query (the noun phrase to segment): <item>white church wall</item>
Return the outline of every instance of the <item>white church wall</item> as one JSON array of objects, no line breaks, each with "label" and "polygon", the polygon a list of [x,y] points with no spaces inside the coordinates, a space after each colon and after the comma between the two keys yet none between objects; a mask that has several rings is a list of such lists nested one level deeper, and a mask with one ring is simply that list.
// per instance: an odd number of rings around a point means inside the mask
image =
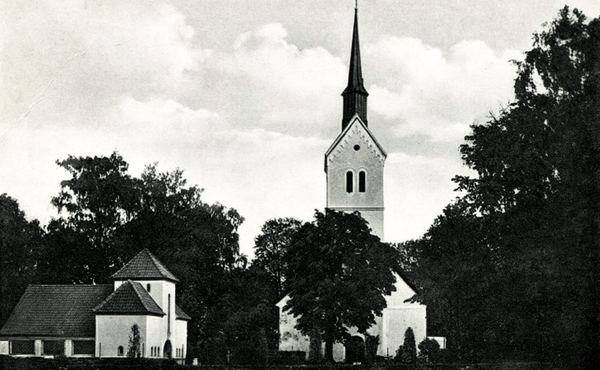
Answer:
[{"label": "white church wall", "polygon": [[[165,317],[155,316],[147,316],[147,329],[146,333],[144,351],[145,349],[145,357],[162,357],[163,353],[163,347],[167,338],[165,326],[164,324],[166,321]],[[152,351],[152,348],[155,348],[155,352]]]},{"label": "white church wall", "polygon": [[[374,141],[357,118],[350,123],[350,128],[345,132],[343,137],[329,153],[326,159],[327,163],[327,207],[332,209],[350,212],[359,211],[364,219],[368,221],[370,226],[374,233],[383,239],[383,209],[384,205],[383,184],[384,155],[377,146]],[[366,173],[366,187],[364,192],[359,192],[359,174],[362,170]],[[353,173],[353,192],[348,192],[346,186],[346,175],[349,170]]]},{"label": "white church wall", "polygon": [[279,350],[282,351],[303,351],[308,354],[309,346],[309,338],[296,329],[295,326],[297,322],[297,318],[288,311],[284,311],[283,308],[287,303],[291,297],[285,296],[277,305],[279,308],[279,329],[280,333]]},{"label": "white church wall", "polygon": [[385,308],[383,315],[383,330],[380,337],[380,345],[378,349],[378,355],[383,356],[395,356],[397,350],[404,342],[404,336],[406,331],[409,327],[413,330],[415,337],[415,341],[417,345],[426,338],[426,307],[422,305],[416,305],[394,308]]},{"label": "white church wall", "polygon": [[120,357],[118,349],[121,345],[123,348],[123,356],[126,356],[131,328],[135,324],[137,324],[140,332],[141,342],[146,345],[146,337],[147,325],[146,316],[140,315],[96,315],[96,357]]},{"label": "white church wall", "polygon": [[[187,335],[187,321],[181,320],[175,320],[175,331],[172,337],[172,342],[174,350],[173,352],[173,356],[179,358],[185,358],[187,351],[186,345]],[[179,351],[175,351],[175,348],[179,349]]]}]

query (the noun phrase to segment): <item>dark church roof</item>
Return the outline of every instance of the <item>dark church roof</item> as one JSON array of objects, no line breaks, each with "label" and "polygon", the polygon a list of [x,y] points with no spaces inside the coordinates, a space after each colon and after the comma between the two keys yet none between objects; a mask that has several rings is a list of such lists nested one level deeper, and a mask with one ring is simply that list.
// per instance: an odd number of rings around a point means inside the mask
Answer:
[{"label": "dark church roof", "polygon": [[153,315],[164,316],[165,314],[148,292],[144,289],[140,283],[129,280],[124,283],[101,303],[92,310],[96,314],[130,314]]},{"label": "dark church roof", "polygon": [[350,60],[348,81],[348,85],[342,93],[343,99],[342,131],[346,128],[356,113],[360,117],[365,126],[368,126],[367,117],[367,98],[369,94],[364,87],[362,73],[360,51],[358,25],[358,12],[355,8],[354,24]]},{"label": "dark church roof", "polygon": [[92,309],[109,296],[113,291],[113,285],[29,285],[9,318],[0,331],[0,336],[32,336],[95,337],[95,316]]},{"label": "dark church roof", "polygon": [[175,307],[175,317],[178,319],[187,321],[191,320],[191,317],[184,312],[177,304]]},{"label": "dark church roof", "polygon": [[180,282],[148,249],[144,249],[118,271],[110,277],[116,280],[169,280],[175,282]]}]

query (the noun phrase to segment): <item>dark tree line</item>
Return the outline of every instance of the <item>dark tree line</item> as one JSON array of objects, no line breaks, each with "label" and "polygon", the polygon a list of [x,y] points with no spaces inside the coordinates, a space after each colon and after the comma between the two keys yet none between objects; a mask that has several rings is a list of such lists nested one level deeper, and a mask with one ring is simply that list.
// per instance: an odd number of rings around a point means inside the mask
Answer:
[{"label": "dark tree line", "polygon": [[447,207],[421,239],[403,244],[402,260],[406,269],[422,288],[428,309],[428,325],[430,332],[447,336],[452,350],[462,360],[477,360],[514,358],[567,363],[573,368],[600,368],[599,358],[600,270],[599,262],[600,192],[600,22],[598,18],[588,21],[582,13],[565,7],[543,32],[534,35],[534,45],[518,65],[514,102],[490,118],[486,125],[475,125],[460,150],[465,163],[476,172],[477,176],[457,176],[454,180],[465,196]]}]

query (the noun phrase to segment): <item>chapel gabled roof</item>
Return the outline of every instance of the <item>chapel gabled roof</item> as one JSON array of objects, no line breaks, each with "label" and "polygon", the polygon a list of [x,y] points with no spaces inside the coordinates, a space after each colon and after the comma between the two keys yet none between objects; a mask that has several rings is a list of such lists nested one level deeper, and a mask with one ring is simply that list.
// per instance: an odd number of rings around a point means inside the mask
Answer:
[{"label": "chapel gabled roof", "polygon": [[29,285],[8,319],[0,331],[0,336],[23,336],[78,337],[83,338],[95,336],[95,317],[92,309],[109,296],[113,290],[113,285]]},{"label": "chapel gabled roof", "polygon": [[129,280],[124,282],[109,296],[101,303],[92,310],[96,314],[133,314],[150,315],[165,316],[164,312],[140,283]]},{"label": "chapel gabled roof", "polygon": [[169,280],[175,282],[180,282],[148,249],[144,249],[135,256],[118,271],[111,276],[114,280]]}]

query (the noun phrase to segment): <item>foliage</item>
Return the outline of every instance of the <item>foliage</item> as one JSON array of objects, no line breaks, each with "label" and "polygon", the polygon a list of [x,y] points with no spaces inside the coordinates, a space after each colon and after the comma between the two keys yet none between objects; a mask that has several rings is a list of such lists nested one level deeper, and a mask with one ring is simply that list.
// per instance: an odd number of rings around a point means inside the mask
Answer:
[{"label": "foliage", "polygon": [[404,364],[411,365],[416,364],[417,354],[416,343],[414,333],[411,327],[408,327],[405,332],[404,337],[404,341],[397,351],[396,357],[396,361]]},{"label": "foliage", "polygon": [[518,72],[515,84],[515,101],[490,118],[486,125],[474,125],[461,150],[464,162],[476,172],[476,176],[456,176],[455,181],[466,196],[447,206],[422,239],[403,245],[407,256],[402,258],[412,279],[422,287],[422,300],[428,307],[428,331],[447,336],[449,349],[464,361],[490,360],[507,358],[559,362],[567,362],[572,368],[599,368],[600,308],[600,205],[598,201],[600,194],[600,82],[599,71],[600,19],[588,21],[582,13],[565,7],[543,32],[534,35],[534,46],[517,65]]},{"label": "foliage", "polygon": [[439,363],[440,344],[436,340],[428,338],[426,338],[419,343],[418,347],[419,355],[418,354],[419,359],[427,363]]},{"label": "foliage", "polygon": [[260,267],[266,271],[271,278],[276,298],[281,298],[284,292],[283,288],[285,280],[284,273],[286,269],[284,255],[290,244],[295,233],[297,233],[302,223],[294,218],[279,218],[267,221],[261,228],[261,234],[256,237],[255,242],[255,257],[253,264]]},{"label": "foliage", "polygon": [[365,345],[366,359],[365,359],[367,363],[373,363],[375,360],[377,356],[377,349],[379,345],[380,340],[378,335],[376,336],[371,335],[367,333],[366,335],[365,333]]},{"label": "foliage", "polygon": [[18,202],[6,194],[0,194],[0,297],[0,327],[4,324],[29,283],[33,283],[36,278],[36,263],[43,245],[43,237],[44,233],[37,220],[31,221],[26,220],[24,212],[20,210]]},{"label": "foliage", "polygon": [[343,340],[348,336],[347,327],[356,327],[361,334],[374,324],[376,315],[380,315],[386,304],[384,296],[393,292],[395,280],[393,270],[396,266],[395,250],[390,246],[381,242],[378,237],[372,235],[365,221],[359,215],[327,210],[324,214],[316,210],[314,222],[303,225],[294,236],[285,257],[287,268],[285,276],[290,299],[284,309],[289,309],[292,314],[298,317],[297,328],[306,335],[317,329],[322,334],[325,344],[325,360],[332,361],[333,342]]},{"label": "foliage", "polygon": [[134,324],[131,328],[131,331],[129,336],[129,340],[127,354],[127,358],[141,358],[141,341],[139,329],[138,325]]}]

